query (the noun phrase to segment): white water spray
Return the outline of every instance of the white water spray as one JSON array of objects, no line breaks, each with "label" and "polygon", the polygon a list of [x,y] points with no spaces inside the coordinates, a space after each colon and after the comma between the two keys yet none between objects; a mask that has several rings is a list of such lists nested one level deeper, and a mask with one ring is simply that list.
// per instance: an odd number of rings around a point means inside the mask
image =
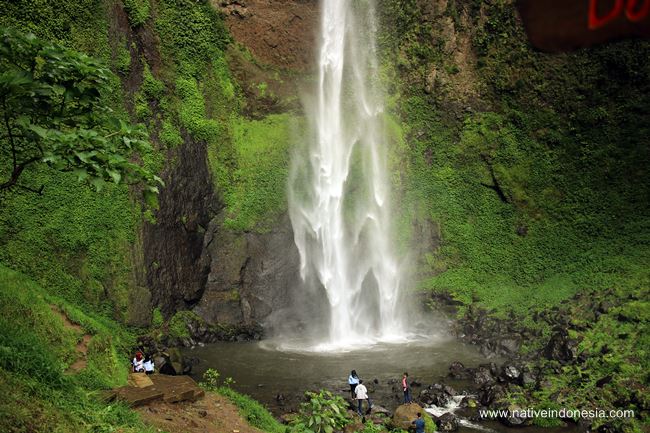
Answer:
[{"label": "white water spray", "polygon": [[390,189],[387,177],[386,156],[383,128],[383,96],[380,88],[375,43],[376,23],[372,1],[322,0],[322,15],[318,81],[314,100],[305,104],[312,132],[310,143],[293,158],[289,189],[289,206],[295,241],[301,258],[301,275],[304,281],[314,281],[325,289],[329,306],[329,331],[324,333],[321,348],[332,349],[371,344],[381,341],[398,341],[404,339],[405,329],[400,300],[400,270],[391,241],[390,206]]}]

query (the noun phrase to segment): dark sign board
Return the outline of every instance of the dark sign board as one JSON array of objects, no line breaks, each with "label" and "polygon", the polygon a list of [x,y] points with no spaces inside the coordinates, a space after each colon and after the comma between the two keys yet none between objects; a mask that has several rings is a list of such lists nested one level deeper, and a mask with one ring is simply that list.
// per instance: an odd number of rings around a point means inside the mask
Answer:
[{"label": "dark sign board", "polygon": [[631,37],[650,37],[650,0],[518,0],[518,8],[530,41],[536,48],[546,51],[565,51],[601,43],[608,41]]}]

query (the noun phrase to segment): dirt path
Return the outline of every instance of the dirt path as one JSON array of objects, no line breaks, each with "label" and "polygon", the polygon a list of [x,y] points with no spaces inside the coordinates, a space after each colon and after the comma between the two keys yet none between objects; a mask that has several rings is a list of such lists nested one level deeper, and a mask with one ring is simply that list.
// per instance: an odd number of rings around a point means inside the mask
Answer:
[{"label": "dirt path", "polygon": [[84,329],[78,324],[72,322],[63,311],[61,311],[56,305],[50,305],[52,312],[59,316],[63,322],[65,328],[73,331],[78,335],[83,334],[80,341],[76,345],[75,349],[78,355],[78,359],[74,363],[70,365],[66,371],[68,373],[75,373],[84,369],[87,365],[87,361],[86,357],[88,350],[88,344],[92,337],[90,334],[86,333]]},{"label": "dirt path", "polygon": [[136,409],[147,423],[169,433],[263,433],[262,431],[252,427],[241,417],[236,406],[231,403],[224,397],[208,392],[205,397],[195,402],[168,403],[158,401]]}]

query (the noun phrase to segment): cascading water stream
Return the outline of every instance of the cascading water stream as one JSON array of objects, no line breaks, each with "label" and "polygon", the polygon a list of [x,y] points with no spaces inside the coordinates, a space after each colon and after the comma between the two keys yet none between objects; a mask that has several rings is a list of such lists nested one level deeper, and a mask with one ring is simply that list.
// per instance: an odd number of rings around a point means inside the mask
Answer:
[{"label": "cascading water stream", "polygon": [[293,157],[289,189],[289,206],[295,241],[300,254],[302,279],[324,287],[329,305],[329,330],[321,334],[324,348],[340,348],[403,339],[405,330],[400,298],[400,270],[391,241],[390,216],[390,189],[387,177],[386,154],[383,130],[383,101],[375,45],[376,24],[372,1],[323,0],[317,88],[313,100],[304,104],[313,134],[307,145]]}]

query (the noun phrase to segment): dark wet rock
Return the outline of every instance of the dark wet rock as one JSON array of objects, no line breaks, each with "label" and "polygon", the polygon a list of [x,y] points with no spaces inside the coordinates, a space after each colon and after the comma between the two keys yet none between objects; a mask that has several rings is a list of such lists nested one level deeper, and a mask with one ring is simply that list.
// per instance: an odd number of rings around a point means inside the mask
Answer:
[{"label": "dark wet rock", "polygon": [[439,431],[456,431],[459,426],[459,420],[454,414],[450,413],[446,413],[441,416],[435,421]]},{"label": "dark wet rock", "polygon": [[381,414],[386,416],[387,417],[391,417],[391,414],[389,410],[382,406],[375,404],[374,403],[371,409],[371,414],[374,415]]},{"label": "dark wet rock", "polygon": [[445,407],[449,405],[451,401],[451,397],[455,395],[455,391],[450,387],[446,385],[436,383],[430,386],[424,390],[420,393],[420,400],[424,403],[428,405],[434,405],[438,407]]},{"label": "dark wet rock", "polygon": [[597,311],[602,314],[606,314],[610,311],[613,306],[613,303],[607,300],[602,300],[599,304],[596,311]]},{"label": "dark wet rock", "polygon": [[512,364],[504,364],[501,373],[499,377],[500,380],[511,383],[521,383],[522,372],[520,368]]},{"label": "dark wet rock", "polygon": [[515,405],[511,405],[506,408],[508,416],[499,418],[499,421],[506,425],[510,427],[520,427],[524,425],[528,422],[528,419],[523,411],[519,406]]},{"label": "dark wet rock", "polygon": [[449,364],[449,376],[455,379],[469,379],[471,376],[471,372],[460,362],[456,361]]},{"label": "dark wet rock", "polygon": [[460,405],[462,407],[464,407],[472,409],[477,408],[478,404],[475,398],[471,396],[466,396],[461,400]]},{"label": "dark wet rock", "polygon": [[613,378],[611,375],[608,375],[600,379],[596,382],[596,387],[601,388],[605,385],[611,382]]},{"label": "dark wet rock", "polygon": [[505,390],[501,385],[495,384],[489,384],[480,389],[478,395],[478,399],[482,406],[488,406],[502,398],[505,394]]},{"label": "dark wet rock", "polygon": [[521,381],[522,385],[531,385],[536,384],[538,380],[538,376],[536,373],[529,371],[524,371],[521,376]]},{"label": "dark wet rock", "polygon": [[575,360],[577,357],[577,349],[578,343],[574,340],[570,339],[567,330],[560,327],[556,327],[550,339],[543,352],[546,358],[552,360],[556,360],[562,363],[568,363]]},{"label": "dark wet rock", "polygon": [[489,368],[487,368],[484,366],[480,366],[475,370],[473,372],[473,382],[478,385],[482,386],[486,384],[494,382],[494,378]]},{"label": "dark wet rock", "polygon": [[377,385],[379,384],[379,380],[376,378],[374,378],[373,381],[374,384]]},{"label": "dark wet rock", "polygon": [[443,391],[448,395],[450,396],[454,396],[458,394],[457,393],[452,387],[448,385],[444,385],[443,387]]},{"label": "dark wet rock", "polygon": [[[238,327],[250,327],[266,321],[270,329],[276,326],[294,326],[295,323],[288,324],[282,314],[287,311],[299,311],[292,308],[293,302],[306,301],[293,296],[306,296],[301,292],[293,291],[292,287],[299,287],[300,277],[299,271],[300,263],[299,255],[293,239],[293,233],[288,215],[283,215],[269,231],[262,233],[231,230],[225,226],[226,213],[222,210],[209,222],[205,233],[201,258],[207,265],[208,272],[203,291],[200,298],[193,307],[193,311],[209,325],[226,325]],[[295,321],[303,318],[295,315],[290,318]],[[316,313],[307,310],[305,314],[315,313],[311,319],[316,319]],[[234,339],[238,340],[243,339],[241,335],[235,334]],[[249,340],[250,333],[244,333]],[[277,254],[278,250],[286,253]]]},{"label": "dark wet rock", "polygon": [[513,337],[509,338],[503,339],[499,341],[498,346],[501,352],[502,353],[510,355],[514,355],[518,354],[521,345],[521,341],[516,338]]},{"label": "dark wet rock", "polygon": [[421,387],[422,385],[422,383],[416,380],[414,380],[410,382],[410,386],[413,387]]}]

